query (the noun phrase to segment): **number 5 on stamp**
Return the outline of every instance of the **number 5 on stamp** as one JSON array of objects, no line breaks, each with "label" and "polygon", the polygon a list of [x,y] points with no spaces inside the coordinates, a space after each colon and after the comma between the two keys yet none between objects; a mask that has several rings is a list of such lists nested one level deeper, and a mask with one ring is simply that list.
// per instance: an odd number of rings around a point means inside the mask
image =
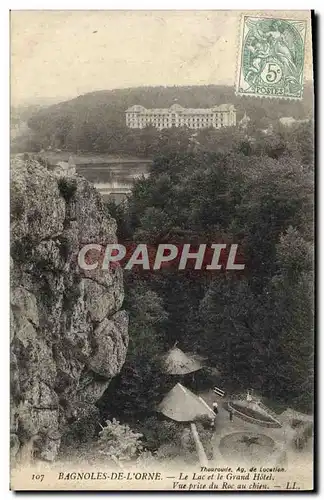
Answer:
[{"label": "number 5 on stamp", "polygon": [[243,16],[241,22],[241,34],[236,91],[238,95],[260,96],[280,98],[301,99],[303,93],[306,20],[296,20]]}]

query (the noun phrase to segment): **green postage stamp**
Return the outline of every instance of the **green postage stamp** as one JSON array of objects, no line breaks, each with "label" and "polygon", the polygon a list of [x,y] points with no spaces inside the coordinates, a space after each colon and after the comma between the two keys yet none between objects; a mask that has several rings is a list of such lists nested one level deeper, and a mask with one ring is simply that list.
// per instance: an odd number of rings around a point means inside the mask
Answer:
[{"label": "green postage stamp", "polygon": [[302,98],[303,90],[306,20],[296,20],[243,16],[241,24],[241,38],[236,91],[238,95],[298,99]]}]

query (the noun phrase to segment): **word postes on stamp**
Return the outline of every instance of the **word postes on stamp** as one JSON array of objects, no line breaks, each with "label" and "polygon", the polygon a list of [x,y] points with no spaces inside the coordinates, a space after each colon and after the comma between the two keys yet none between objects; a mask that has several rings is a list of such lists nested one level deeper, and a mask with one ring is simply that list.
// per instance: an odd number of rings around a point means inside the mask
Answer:
[{"label": "word postes on stamp", "polygon": [[305,20],[295,20],[242,16],[241,35],[237,85],[236,90],[237,95],[298,99],[302,99],[303,89],[304,67],[304,55],[306,24]]}]

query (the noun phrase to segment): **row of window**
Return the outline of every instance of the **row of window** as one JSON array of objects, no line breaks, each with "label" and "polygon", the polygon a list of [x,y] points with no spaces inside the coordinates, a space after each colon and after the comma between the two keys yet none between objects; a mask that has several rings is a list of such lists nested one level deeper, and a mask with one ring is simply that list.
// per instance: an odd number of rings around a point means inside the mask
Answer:
[{"label": "row of window", "polygon": [[[206,119],[198,120],[194,119],[184,120],[177,120],[179,121],[173,120],[166,120],[152,119],[142,120],[130,119],[126,122],[133,123],[155,123],[157,122],[170,123],[213,123],[213,121],[211,120],[204,120]],[[223,121],[222,117],[221,119],[217,120],[217,119],[214,121]]]},{"label": "row of window", "polygon": [[[144,119],[170,119],[172,117],[171,116],[163,114],[164,115],[158,115],[136,114],[132,114],[128,113],[126,116],[127,118]],[[215,114],[194,115],[184,116],[182,115],[178,115],[179,119],[211,119],[215,116],[217,118],[225,116],[225,113],[217,113]],[[175,120],[176,116],[172,116]]]},{"label": "row of window", "polygon": [[151,125],[155,125],[159,126],[164,125],[164,126],[173,125],[177,125],[198,126],[211,126],[215,124],[215,126],[222,125],[220,126],[224,125],[224,123],[221,119],[220,121],[216,121],[215,123],[205,122],[193,122],[191,121],[187,122],[183,122],[183,121],[176,124],[176,123],[160,121],[144,122],[136,122],[131,121],[126,124],[129,126],[143,126],[151,124]]},{"label": "row of window", "polygon": [[[207,124],[191,124],[193,123],[186,124],[182,124],[184,123],[177,125],[177,127],[186,125],[189,128],[195,129],[206,128],[211,125]],[[171,128],[172,124],[170,123],[158,123],[153,125],[157,128]],[[148,124],[141,123],[139,124],[129,124],[127,125],[131,128],[145,128]],[[216,128],[220,128],[226,125],[222,123],[215,123],[215,125],[212,125]]]},{"label": "row of window", "polygon": [[[140,123],[149,122],[147,123],[154,122],[171,122],[169,121],[176,122],[189,122],[193,123],[202,122],[211,122],[214,120],[207,118],[197,118],[193,117],[187,118],[181,118],[178,120],[166,118],[154,118],[150,117],[132,118],[127,117],[126,120],[128,122],[133,122]],[[219,121],[223,121],[225,119],[221,116],[216,118],[215,122]]]}]

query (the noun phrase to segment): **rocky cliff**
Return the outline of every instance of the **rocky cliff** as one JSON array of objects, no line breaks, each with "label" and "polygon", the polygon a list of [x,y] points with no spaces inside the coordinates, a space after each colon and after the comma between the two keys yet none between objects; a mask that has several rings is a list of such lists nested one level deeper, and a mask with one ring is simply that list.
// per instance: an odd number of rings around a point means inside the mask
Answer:
[{"label": "rocky cliff", "polygon": [[90,183],[70,169],[66,172],[62,168],[52,169],[29,155],[19,155],[12,160],[11,173],[11,430],[11,447],[13,456],[23,461],[32,456],[45,460],[54,460],[62,444],[78,438],[82,439],[82,432],[93,433],[97,414],[95,404],[124,363],[128,344],[128,315],[121,309],[123,301],[123,283],[121,267],[108,270],[83,271],[77,264],[78,252],[83,245],[90,243],[106,244],[116,242],[116,224],[106,211],[100,195]]}]

